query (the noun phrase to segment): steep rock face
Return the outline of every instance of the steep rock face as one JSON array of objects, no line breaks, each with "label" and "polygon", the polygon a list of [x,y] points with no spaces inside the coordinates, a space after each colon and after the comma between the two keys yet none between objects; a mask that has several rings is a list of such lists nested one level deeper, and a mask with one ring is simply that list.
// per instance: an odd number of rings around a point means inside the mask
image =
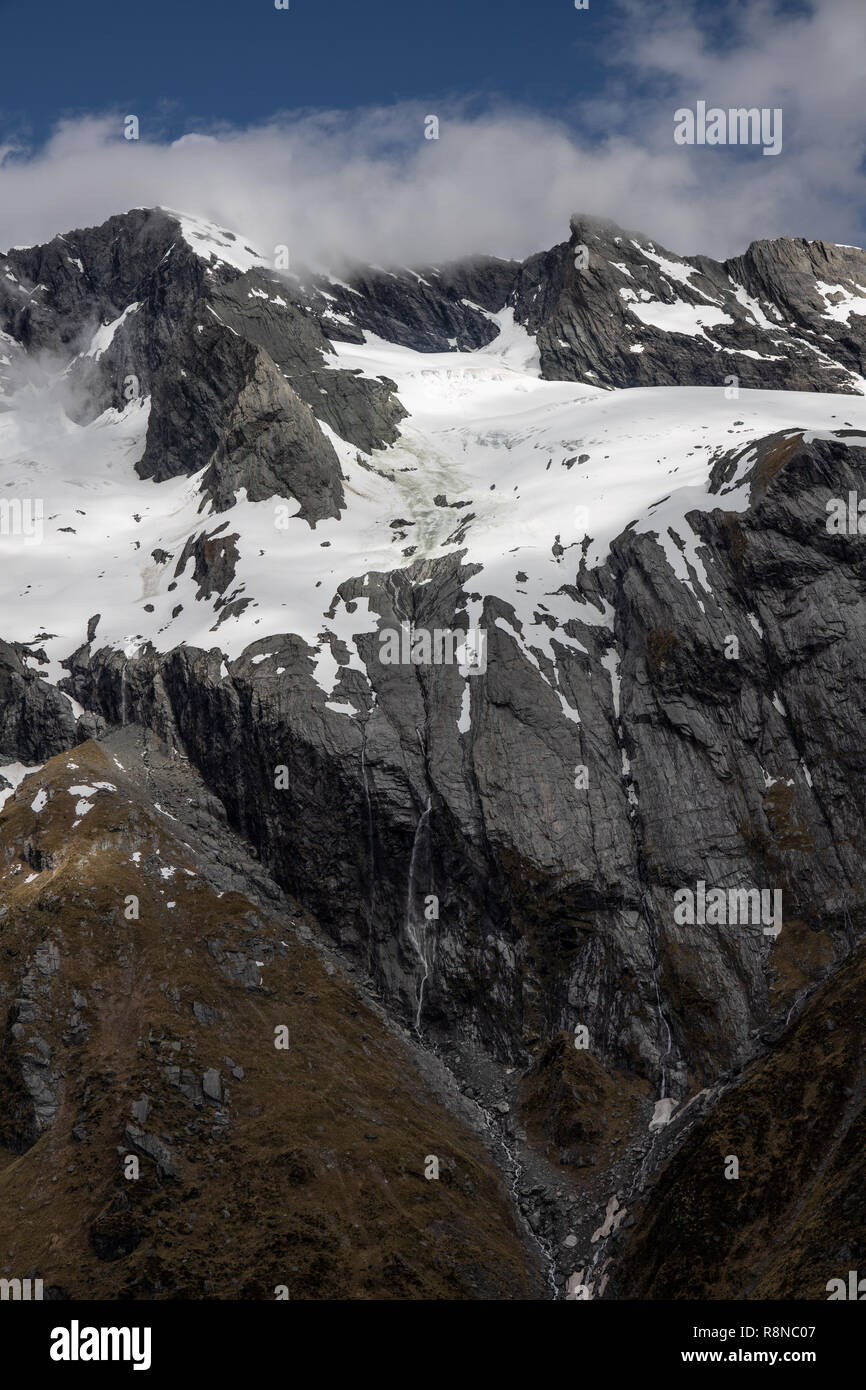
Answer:
[{"label": "steep rock face", "polygon": [[[456,1031],[476,1034],[507,1057],[521,1050],[522,1039],[565,1024],[588,982],[611,1049],[652,1063],[657,1029],[647,943],[630,930],[637,917],[640,892],[612,719],[610,686],[596,690],[588,674],[583,709],[601,705],[593,724],[601,761],[588,799],[573,786],[574,738],[557,702],[494,622],[495,608],[489,615],[488,676],[478,678],[477,717],[468,749],[447,709],[460,708],[458,671],[446,665],[425,670],[377,664],[371,640],[368,669],[377,698],[359,721],[347,721],[329,710],[294,639],[268,637],[266,661],[253,648],[222,678],[217,654],[180,649],[164,662],[152,657],[129,663],[110,653],[78,654],[71,684],[85,703],[119,712],[116,682],[124,668],[127,716],[177,726],[177,735],[217,790],[244,833],[260,845],[281,882],[302,887],[340,943],[370,964],[411,1019],[423,995],[424,1016],[446,1039]],[[433,628],[450,624],[459,592],[451,566],[415,593],[417,623]],[[642,1004],[614,1002],[626,955]],[[439,896],[439,919],[413,942],[430,892]],[[386,620],[395,621],[384,585],[376,596]],[[607,833],[595,837],[594,818],[608,821]],[[358,687],[350,672],[339,695]],[[274,786],[283,765],[286,785]]]},{"label": "steep rock face", "polygon": [[250,500],[260,501],[275,495],[295,497],[301,504],[300,515],[312,523],[326,515],[337,515],[342,498],[340,465],[331,445],[319,429],[308,407],[300,400],[268,353],[220,322],[204,299],[194,308],[183,333],[175,339],[154,380],[146,448],[138,469],[141,476],[159,481],[208,468],[201,485],[219,512],[233,504],[236,491],[244,487]]},{"label": "steep rock face", "polygon": [[39,678],[37,658],[27,648],[22,652],[15,645],[0,641],[0,759],[10,762],[36,763],[74,745],[82,737],[69,700],[54,687]]},{"label": "steep rock face", "polygon": [[866,343],[862,310],[864,251],[860,248],[800,239],[781,238],[771,242],[753,242],[744,255],[725,261],[725,268],[732,279],[742,284],[750,295],[778,307],[778,322],[795,325],[809,342],[862,378],[864,371]]},{"label": "steep rock face", "polygon": [[698,384],[720,386],[733,377],[742,387],[855,392],[863,375],[864,349],[863,285],[866,280],[866,251],[788,240],[753,245],[746,256],[722,264],[705,257],[681,258],[645,238],[598,219],[573,218],[571,241],[530,259],[522,266],[514,300],[516,318],[538,337],[542,375],[555,380],[587,380],[609,387]]},{"label": "steep rock face", "polygon": [[334,295],[317,293],[292,283],[275,285],[259,272],[250,272],[213,290],[211,298],[215,313],[224,324],[247,341],[263,349],[312,412],[339,435],[366,452],[394,442],[398,435],[398,425],[406,412],[394,394],[394,384],[384,377],[376,380],[331,368],[328,360],[333,351],[331,339],[346,338],[363,341],[363,334],[348,331],[343,319],[334,319],[329,308]]},{"label": "steep rock face", "polygon": [[221,440],[244,389],[254,377],[258,355],[255,348],[218,324],[202,302],[158,369],[153,383],[145,453],[136,468],[140,475],[161,482],[179,475],[192,476],[207,466]]},{"label": "steep rock face", "polygon": [[[747,1056],[754,1031],[791,1004],[791,983],[818,979],[847,951],[850,931],[862,931],[864,883],[859,853],[851,854],[862,812],[858,775],[842,791],[838,766],[856,759],[863,597],[860,567],[847,539],[827,534],[826,496],[846,496],[848,486],[863,485],[864,451],[832,441],[805,442],[796,436],[767,442],[747,475],[753,503],[742,517],[715,511],[694,519],[706,547],[708,587],[699,586],[694,570],[694,597],[674,596],[672,574],[651,537],[629,537],[614,544],[611,565],[619,580],[616,629],[621,646],[622,725],[639,803],[636,812],[647,904],[655,925],[663,989],[673,1033],[671,1060],[683,1044],[691,1072],[701,1081]],[[753,886],[780,891],[784,926],[776,937],[750,927],[675,925],[673,893],[698,883]]]},{"label": "steep rock face", "polygon": [[457,265],[416,270],[380,271],[362,268],[351,274],[348,284],[319,282],[318,288],[335,307],[326,311],[330,334],[333,338],[359,341],[358,331],[368,331],[388,341],[424,352],[443,352],[452,349],[469,350],[485,346],[494,340],[497,332],[489,317],[505,307],[514,288],[519,263],[480,257]]},{"label": "steep rock face", "polygon": [[[864,900],[857,827],[862,816],[860,777],[839,773],[859,758],[857,694],[840,710],[837,692],[862,660],[859,560],[850,567],[824,525],[826,493],[864,484],[864,451],[839,442],[794,440],[769,441],[750,475],[755,504],[742,518],[720,509],[698,519],[710,588],[684,593],[655,538],[625,535],[600,579],[614,610],[613,631],[575,626],[588,651],[618,663],[616,691],[589,656],[562,652],[559,678],[582,713],[576,732],[549,688],[496,618],[507,609],[488,600],[481,620],[489,635],[486,674],[469,678],[472,729],[463,736],[447,712],[460,706],[456,667],[416,668],[378,664],[372,641],[365,656],[374,695],[347,669],[336,697],[360,702],[358,721],[336,716],[310,677],[309,660],[292,637],[268,638],[221,674],[218,656],[188,649],[127,664],[112,653],[78,654],[70,686],[82,702],[118,718],[117,677],[125,668],[127,716],[175,729],[244,833],[260,846],[278,879],[307,900],[339,944],[369,964],[394,1002],[447,1046],[454,1033],[474,1035],[505,1058],[519,1057],[534,1038],[585,1023],[601,1059],[679,1095],[753,1054],[760,1031],[788,1009],[798,989],[823,977],[862,923]],[[461,586],[472,587],[458,566],[440,565],[403,574],[396,590],[368,575],[365,593],[387,626],[411,613],[419,628],[458,623]],[[699,882],[782,893],[782,931],[775,937],[758,924],[676,925],[674,893]],[[823,613],[825,639],[819,659],[805,610]],[[428,926],[422,910],[428,893],[437,895],[439,918]],[[589,787],[575,787],[575,766],[589,768]],[[785,468],[763,481],[781,447]],[[732,635],[740,646],[735,660],[724,655]]]},{"label": "steep rock face", "polygon": [[203,480],[203,488],[211,495],[217,512],[231,507],[236,494],[243,486],[250,501],[262,501],[276,495],[293,498],[301,504],[297,514],[312,525],[326,516],[337,516],[344,502],[341,470],[336,454],[319,429],[309,408],[301,401],[264,353],[257,353],[251,377],[242,390]]},{"label": "steep rock face", "polygon": [[142,336],[139,346],[153,362],[170,341],[172,332],[187,315],[190,296],[197,297],[204,283],[205,265],[179,240],[177,223],[162,209],[138,209],[111,218],[100,227],[73,231],[43,246],[13,249],[0,259],[4,273],[0,279],[0,306],[4,329],[30,349],[59,352],[63,347],[78,347],[85,331],[116,320],[132,301],[160,307],[160,313],[152,315],[152,332]]}]

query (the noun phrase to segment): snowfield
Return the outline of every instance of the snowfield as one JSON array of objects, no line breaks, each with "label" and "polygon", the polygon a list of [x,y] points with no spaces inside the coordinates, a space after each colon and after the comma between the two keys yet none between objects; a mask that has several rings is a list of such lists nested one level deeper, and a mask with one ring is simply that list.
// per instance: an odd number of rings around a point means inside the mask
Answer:
[{"label": "snowfield", "polygon": [[[286,631],[300,634],[316,654],[316,679],[330,697],[341,670],[330,649],[330,634],[346,641],[354,668],[363,670],[354,638],[377,628],[377,617],[363,598],[349,614],[340,600],[328,619],[340,581],[456,552],[483,570],[472,581],[473,590],[500,596],[515,607],[514,635],[525,651],[552,654],[551,640],[583,650],[561,627],[571,619],[604,624],[605,612],[561,592],[580,565],[581,543],[589,536],[586,566],[602,563],[613,539],[629,526],[656,535],[674,571],[700,603],[711,589],[696,537],[685,518],[692,509],[744,510],[748,489],[735,483],[721,499],[706,492],[710,468],[717,453],[777,431],[866,430],[866,397],[743,390],[731,401],[722,389],[672,387],[606,391],[580,384],[540,380],[536,345],[507,310],[495,317],[501,334],[481,351],[424,354],[367,336],[363,346],[335,343],[330,365],[394,379],[408,414],[396,444],[357,461],[358,450],[322,425],[341,459],[347,505],[340,518],[307,525],[284,500],[251,503],[242,490],[229,514],[199,513],[201,474],[158,484],[138,478],[134,466],[144,449],[150,401],[136,401],[83,427],[66,417],[52,382],[22,388],[2,401],[0,412],[0,499],[43,499],[43,537],[14,536],[2,515],[0,588],[5,638],[45,648],[50,666],[33,665],[55,682],[63,673],[60,661],[86,640],[87,619],[99,613],[94,649],[110,644],[130,656],[147,640],[162,652],[182,643],[220,650],[231,661],[255,640]],[[188,537],[224,524],[226,534],[239,533],[240,558],[234,590],[253,600],[241,615],[220,624],[211,600],[197,600],[191,560],[171,591],[176,562]],[[253,254],[240,242],[207,248],[245,263]],[[116,324],[96,336],[90,352],[102,351]],[[476,623],[481,604],[468,604],[469,624]],[[351,717],[352,706],[338,701],[329,707]],[[467,700],[459,714],[461,730],[469,727]],[[153,557],[159,549],[172,555],[165,564]],[[189,238],[206,239],[190,224]],[[397,517],[412,524],[393,529]]]}]

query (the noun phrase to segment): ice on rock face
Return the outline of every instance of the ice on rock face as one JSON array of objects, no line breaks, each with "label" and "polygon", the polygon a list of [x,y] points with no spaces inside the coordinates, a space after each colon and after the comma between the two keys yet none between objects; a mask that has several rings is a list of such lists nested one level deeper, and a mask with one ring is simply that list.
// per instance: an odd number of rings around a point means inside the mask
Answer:
[{"label": "ice on rock face", "polygon": [[460,713],[457,724],[458,731],[462,734],[468,733],[471,728],[471,688],[468,680],[464,682],[463,694],[462,692]]},{"label": "ice on rock face", "polygon": [[130,315],[140,308],[139,302],[134,302],[127,307],[115,320],[100,327],[94,334],[85,356],[99,360],[111,344],[118,330]]}]

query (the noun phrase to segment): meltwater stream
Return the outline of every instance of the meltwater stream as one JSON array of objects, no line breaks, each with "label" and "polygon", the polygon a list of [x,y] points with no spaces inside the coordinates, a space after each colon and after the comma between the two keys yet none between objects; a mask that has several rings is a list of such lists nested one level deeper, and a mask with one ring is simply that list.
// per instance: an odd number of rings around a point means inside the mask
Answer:
[{"label": "meltwater stream", "polygon": [[416,906],[416,897],[421,856],[425,855],[428,875],[432,868],[432,860],[430,838],[430,822],[432,810],[432,797],[428,796],[426,806],[417,823],[410,860],[407,891],[406,922],[407,935],[420,961],[422,973],[417,992],[417,1004],[415,1022],[415,1031],[420,1033],[420,1023],[423,1004],[424,987],[430,973],[430,965],[427,948],[427,920],[423,915],[419,917]]}]

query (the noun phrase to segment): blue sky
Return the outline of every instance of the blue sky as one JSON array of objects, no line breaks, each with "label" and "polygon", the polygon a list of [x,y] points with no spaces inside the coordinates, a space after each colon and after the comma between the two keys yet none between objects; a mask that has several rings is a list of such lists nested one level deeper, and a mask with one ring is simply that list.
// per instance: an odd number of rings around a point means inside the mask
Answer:
[{"label": "blue sky", "polygon": [[[605,215],[682,253],[733,254],[757,238],[787,235],[863,244],[866,239],[866,121],[863,117],[862,55],[866,49],[866,0],[591,0],[588,11],[576,11],[572,0],[292,0],[289,11],[277,11],[270,0],[153,0],[137,5],[101,0],[79,5],[0,0],[3,70],[0,86],[0,246],[33,242],[136,206],[160,203],[219,221],[265,244],[288,242],[299,256],[419,263],[480,250],[521,257],[565,239],[573,212]],[[785,135],[777,158],[750,147],[682,147],[673,141],[675,111],[698,102],[783,110]],[[141,139],[133,144],[122,139],[123,115],[137,115]],[[442,129],[435,144],[423,138],[425,113],[437,114]]]},{"label": "blue sky", "polygon": [[7,131],[27,128],[37,140],[45,137],[57,117],[121,106],[153,121],[170,136],[219,120],[245,125],[287,108],[328,107],[345,108],[420,99],[440,100],[454,95],[515,100],[546,112],[567,110],[579,95],[599,89],[603,79],[606,40],[614,7],[606,0],[590,0],[590,10],[577,13],[571,0],[315,0],[291,0],[290,10],[277,12],[268,0],[157,0],[131,6],[120,0],[88,0],[78,5],[9,0],[1,4],[4,61],[0,117]]}]

